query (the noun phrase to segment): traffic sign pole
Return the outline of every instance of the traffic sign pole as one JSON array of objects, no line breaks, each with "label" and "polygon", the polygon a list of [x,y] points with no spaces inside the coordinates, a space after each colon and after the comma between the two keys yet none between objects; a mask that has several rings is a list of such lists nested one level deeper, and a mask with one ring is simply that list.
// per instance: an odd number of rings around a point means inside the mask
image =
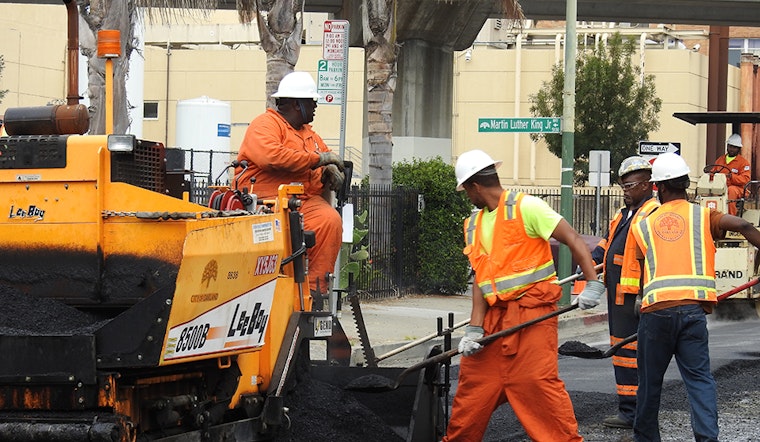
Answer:
[{"label": "traffic sign pole", "polygon": [[[567,0],[566,7],[565,60],[564,73],[563,102],[562,156],[561,163],[561,192],[560,213],[571,226],[573,225],[573,182],[575,119],[575,80],[577,35],[576,37],[577,0]],[[571,274],[571,254],[569,249],[565,244],[560,244],[559,252],[558,275],[561,280]],[[562,306],[570,304],[570,287],[563,287],[563,294],[559,302]]]},{"label": "traffic sign pole", "polygon": [[341,158],[345,158],[346,118],[347,100],[347,84],[348,62],[348,53],[349,46],[347,42],[349,33],[349,22],[345,20],[345,27],[344,36],[345,34],[343,49],[343,57],[342,61],[343,65],[341,87],[341,94],[342,98],[341,103],[340,126],[340,136],[339,145]]}]

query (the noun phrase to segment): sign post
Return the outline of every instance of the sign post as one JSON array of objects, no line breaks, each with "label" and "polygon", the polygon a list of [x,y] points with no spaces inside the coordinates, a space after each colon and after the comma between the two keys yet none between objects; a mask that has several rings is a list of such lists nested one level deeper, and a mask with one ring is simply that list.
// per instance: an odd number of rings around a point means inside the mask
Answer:
[{"label": "sign post", "polygon": [[601,229],[600,222],[600,207],[601,203],[600,199],[602,186],[608,187],[610,184],[610,151],[592,150],[589,153],[589,184],[596,187],[596,204],[594,230],[595,236],[600,236]]},{"label": "sign post", "polygon": [[317,90],[320,96],[318,103],[328,105],[341,105],[340,122],[340,138],[339,145],[341,159],[345,154],[346,99],[347,91],[348,51],[349,22],[345,20],[325,20],[323,27],[323,59],[318,61],[318,70]]}]

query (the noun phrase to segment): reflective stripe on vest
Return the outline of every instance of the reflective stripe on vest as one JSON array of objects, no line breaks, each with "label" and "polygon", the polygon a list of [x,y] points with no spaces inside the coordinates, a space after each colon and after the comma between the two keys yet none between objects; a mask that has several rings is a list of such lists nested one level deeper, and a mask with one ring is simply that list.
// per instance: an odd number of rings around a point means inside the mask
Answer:
[{"label": "reflective stripe on vest", "polygon": [[552,277],[555,273],[553,262],[549,262],[531,271],[516,275],[512,275],[494,279],[493,284],[489,280],[478,284],[482,291],[484,296],[490,295],[494,293],[492,288],[495,287],[497,293],[505,293],[511,291],[517,290],[535,283]]},{"label": "reflective stripe on vest", "polygon": [[[485,299],[491,304],[495,303],[497,298],[503,300],[516,299],[523,293],[522,289],[538,282],[554,278],[556,274],[548,244],[545,240],[538,238],[529,238],[524,232],[524,226],[521,221],[518,228],[522,230],[518,233],[512,230],[515,226],[507,227],[501,223],[522,220],[518,204],[522,197],[521,193],[506,191],[500,200],[500,207],[496,210],[503,210],[503,215],[497,216],[494,234],[494,240],[502,235],[522,235],[525,239],[527,249],[522,249],[523,253],[527,250],[533,250],[537,252],[537,262],[532,267],[511,273],[507,268],[494,268],[490,265],[492,258],[500,262],[507,262],[519,260],[521,256],[501,256],[506,253],[504,249],[493,250],[487,255],[483,253],[480,238],[479,226],[482,218],[482,210],[471,215],[465,222],[465,238],[467,242],[464,252],[468,257],[476,273],[476,281],[482,292]],[[536,250],[536,242],[540,242],[541,246]],[[546,260],[542,262],[540,257],[545,256]]]},{"label": "reflective stripe on vest", "polygon": [[633,226],[654,212],[659,208],[659,203],[656,198],[652,197],[645,201],[633,216],[635,217],[631,220],[631,227],[628,232],[626,240],[623,263],[621,267],[620,286],[621,293],[638,294],[640,281],[640,270],[638,262],[636,258],[636,242],[633,236]]},{"label": "reflective stripe on vest", "polygon": [[[642,303],[643,307],[662,301],[677,299],[691,299],[703,301],[715,301],[716,286],[714,275],[714,268],[707,268],[705,253],[709,251],[704,250],[704,233],[709,226],[704,221],[709,222],[709,218],[699,205],[690,204],[689,218],[686,222],[685,228],[690,232],[690,256],[677,256],[679,250],[673,251],[673,256],[659,256],[660,259],[691,259],[692,274],[659,276],[656,272],[657,268],[655,250],[657,246],[651,236],[656,233],[650,231],[650,218],[641,221],[638,225],[641,230],[641,236],[646,246],[646,263],[648,275],[651,280],[645,282]],[[689,294],[685,297],[672,298],[672,293],[681,291]]]}]

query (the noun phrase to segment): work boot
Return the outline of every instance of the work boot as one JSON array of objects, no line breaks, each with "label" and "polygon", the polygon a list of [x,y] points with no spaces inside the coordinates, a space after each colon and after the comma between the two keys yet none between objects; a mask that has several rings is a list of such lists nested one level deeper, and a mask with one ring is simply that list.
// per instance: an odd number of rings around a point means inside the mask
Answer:
[{"label": "work boot", "polygon": [[619,416],[614,416],[603,419],[603,425],[607,427],[614,428],[632,429],[632,422],[628,421],[624,419]]}]

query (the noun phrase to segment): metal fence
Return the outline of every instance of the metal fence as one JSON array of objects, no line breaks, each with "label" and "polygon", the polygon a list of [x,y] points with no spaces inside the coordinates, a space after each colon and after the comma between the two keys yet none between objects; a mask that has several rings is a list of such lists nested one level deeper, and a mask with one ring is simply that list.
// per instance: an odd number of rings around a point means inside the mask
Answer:
[{"label": "metal fence", "polygon": [[364,237],[362,243],[353,245],[355,249],[365,246],[369,249],[369,258],[356,277],[357,288],[362,297],[381,298],[408,294],[414,291],[417,263],[419,236],[420,202],[419,193],[415,190],[397,186],[353,186],[347,198],[347,203],[353,204],[355,214],[360,215],[366,213],[366,225],[354,225],[358,229],[366,228],[370,233]]},{"label": "metal fence", "polygon": [[[624,205],[622,190],[614,187],[604,187],[600,189],[599,200],[599,231],[596,230],[596,213],[597,201],[596,188],[584,187],[574,187],[573,192],[573,226],[579,234],[602,236],[606,235],[610,221],[614,216],[618,209]],[[556,211],[560,213],[561,188],[533,188],[522,190],[543,199]]]}]

